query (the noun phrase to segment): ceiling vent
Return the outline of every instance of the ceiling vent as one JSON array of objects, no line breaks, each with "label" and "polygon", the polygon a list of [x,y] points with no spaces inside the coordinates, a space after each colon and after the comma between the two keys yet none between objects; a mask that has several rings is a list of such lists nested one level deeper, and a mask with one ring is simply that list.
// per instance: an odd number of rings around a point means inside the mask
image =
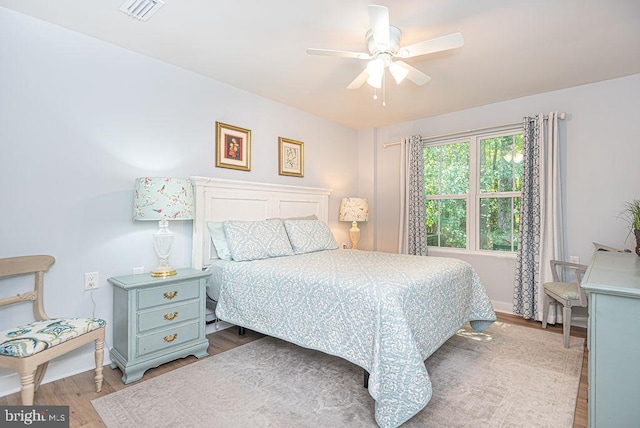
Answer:
[{"label": "ceiling vent", "polygon": [[164,1],[160,0],[127,0],[120,6],[119,10],[128,15],[139,20],[146,21],[159,9],[164,5]]}]

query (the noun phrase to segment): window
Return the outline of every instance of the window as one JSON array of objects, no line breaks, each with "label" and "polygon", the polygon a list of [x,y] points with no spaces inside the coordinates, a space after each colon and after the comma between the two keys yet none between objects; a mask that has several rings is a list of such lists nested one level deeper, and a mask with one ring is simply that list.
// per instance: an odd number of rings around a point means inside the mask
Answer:
[{"label": "window", "polygon": [[426,205],[427,242],[428,246],[495,251],[517,251],[518,230],[521,199],[521,188],[523,149],[523,137],[521,131],[512,129],[501,133],[476,135],[459,140],[437,141],[426,144],[423,150]]}]

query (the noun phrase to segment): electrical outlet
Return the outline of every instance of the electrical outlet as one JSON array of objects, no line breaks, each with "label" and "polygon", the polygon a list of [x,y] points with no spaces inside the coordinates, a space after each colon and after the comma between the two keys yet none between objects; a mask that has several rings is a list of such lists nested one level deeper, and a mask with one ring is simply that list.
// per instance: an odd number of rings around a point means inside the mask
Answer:
[{"label": "electrical outlet", "polygon": [[138,267],[133,267],[132,270],[134,275],[136,274],[140,274],[144,273],[144,267],[142,266]]},{"label": "electrical outlet", "polygon": [[85,290],[90,290],[97,289],[99,286],[99,277],[98,272],[92,272],[88,273],[85,273],[84,276],[85,281],[84,282],[84,286]]},{"label": "electrical outlet", "polygon": [[580,260],[579,256],[570,256],[570,262],[573,263],[579,264],[580,262]]}]

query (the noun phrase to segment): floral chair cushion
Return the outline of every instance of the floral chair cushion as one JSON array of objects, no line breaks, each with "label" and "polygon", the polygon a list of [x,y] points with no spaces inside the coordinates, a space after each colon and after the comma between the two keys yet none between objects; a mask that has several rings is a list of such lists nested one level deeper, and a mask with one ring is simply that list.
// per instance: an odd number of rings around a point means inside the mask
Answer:
[{"label": "floral chair cushion", "polygon": [[106,326],[106,321],[96,318],[53,318],[42,321],[37,321],[21,326],[7,330],[0,331],[0,355],[5,355],[22,358],[27,357],[89,332]]}]

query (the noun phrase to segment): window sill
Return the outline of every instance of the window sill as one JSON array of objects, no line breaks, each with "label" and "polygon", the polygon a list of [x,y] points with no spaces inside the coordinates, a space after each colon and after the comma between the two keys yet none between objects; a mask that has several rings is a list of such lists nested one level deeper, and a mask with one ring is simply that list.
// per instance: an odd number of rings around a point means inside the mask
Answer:
[{"label": "window sill", "polygon": [[516,252],[487,251],[475,251],[463,249],[450,248],[432,247],[428,247],[428,255],[432,255],[439,256],[437,255],[447,256],[460,255],[479,256],[483,256],[495,258],[508,259],[512,259],[514,260],[518,257]]}]

